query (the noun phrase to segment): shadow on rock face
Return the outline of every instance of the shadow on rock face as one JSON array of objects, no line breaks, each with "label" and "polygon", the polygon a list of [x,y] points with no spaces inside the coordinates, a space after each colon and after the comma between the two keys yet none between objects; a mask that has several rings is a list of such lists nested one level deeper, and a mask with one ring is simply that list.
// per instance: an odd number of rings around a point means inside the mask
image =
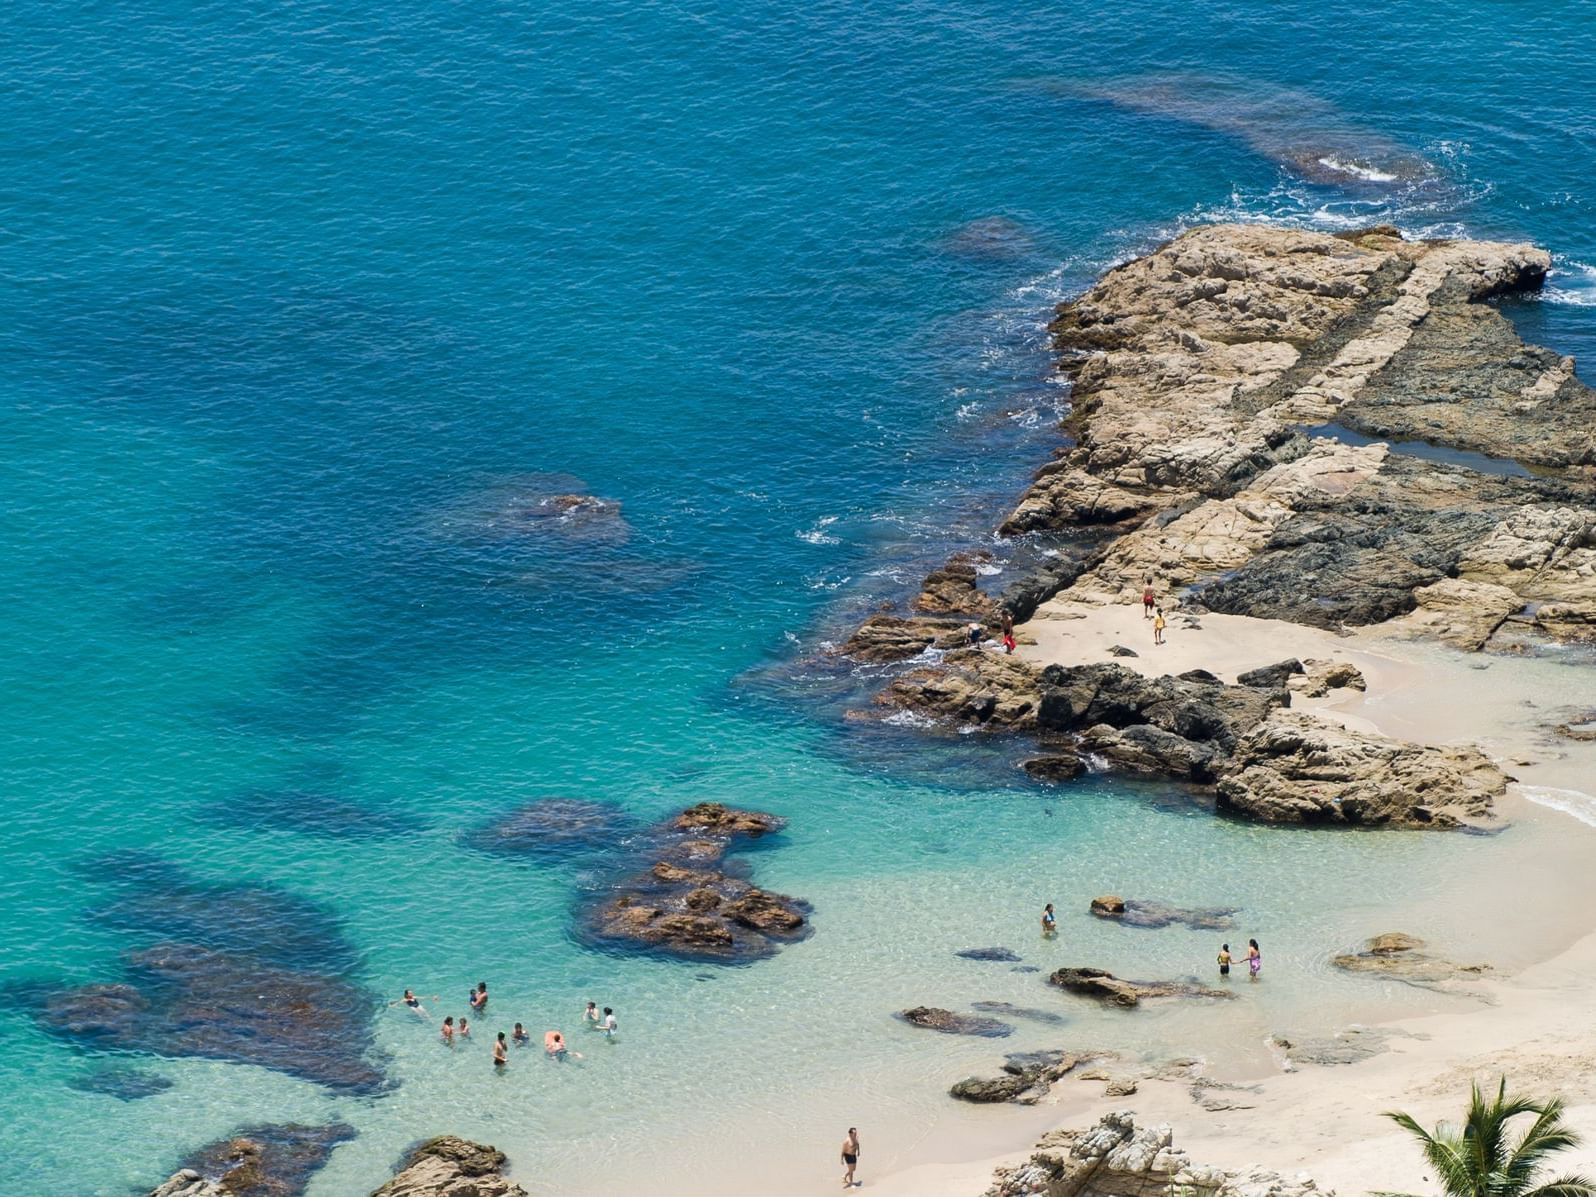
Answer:
[{"label": "shadow on rock face", "polygon": [[318,1126],[287,1124],[244,1128],[231,1138],[207,1145],[185,1159],[182,1166],[218,1183],[232,1197],[300,1197],[313,1175],[324,1166],[335,1147],[356,1137],[355,1129],[345,1124]]},{"label": "shadow on rock face", "polygon": [[220,826],[251,831],[285,831],[339,840],[382,838],[412,833],[421,825],[407,813],[393,809],[376,808],[318,791],[279,790],[250,792],[219,801],[206,808],[202,813],[206,820]]},{"label": "shadow on rock face", "polygon": [[581,858],[623,850],[625,839],[636,828],[628,816],[619,808],[609,804],[573,798],[546,798],[521,806],[461,834],[460,843],[467,848],[505,856],[537,860],[555,860]]},{"label": "shadow on rock face", "polygon": [[67,1082],[68,1087],[79,1091],[112,1097],[122,1101],[132,1101],[156,1095],[174,1087],[174,1082],[165,1076],[132,1068],[107,1067],[98,1069],[73,1078]]},{"label": "shadow on rock face", "polygon": [[167,942],[126,954],[123,982],[88,985],[56,992],[46,997],[37,1016],[44,1030],[90,1048],[180,1057],[200,1057],[252,1064],[287,1073],[343,1092],[373,1094],[385,1088],[383,1072],[366,1058],[373,1048],[370,1026],[376,1003],[365,990],[342,977],[278,968],[254,956],[214,951],[197,945]]}]

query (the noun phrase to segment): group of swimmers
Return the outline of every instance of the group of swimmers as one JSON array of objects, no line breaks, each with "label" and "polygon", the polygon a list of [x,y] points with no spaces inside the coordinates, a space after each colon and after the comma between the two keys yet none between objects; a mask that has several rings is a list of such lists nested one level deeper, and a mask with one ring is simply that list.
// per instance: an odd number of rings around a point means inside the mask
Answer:
[{"label": "group of swimmers", "polygon": [[[1250,980],[1256,981],[1261,971],[1261,951],[1258,941],[1254,938],[1249,938],[1246,959]],[[1053,938],[1057,933],[1057,921],[1053,903],[1046,903],[1041,916],[1041,930],[1044,938]],[[1229,943],[1223,943],[1217,958],[1219,973],[1222,978],[1228,978],[1233,961]]]},{"label": "group of swimmers", "polygon": [[[493,1043],[492,1056],[495,1069],[507,1067],[510,1046],[525,1047],[531,1043],[531,1037],[520,1022],[516,1022],[510,1032],[498,1031]],[[589,1029],[603,1033],[607,1040],[613,1040],[619,1026],[613,1008],[605,1006],[601,1013],[596,1002],[589,1000],[583,1012],[582,1021]],[[441,1043],[452,1049],[458,1042],[471,1039],[470,1017],[462,1015],[458,1021],[451,1015],[444,1018],[440,1030]],[[545,1054],[550,1058],[563,1060],[568,1057],[583,1058],[581,1054],[571,1049],[561,1031],[552,1029],[544,1033]],[[480,1018],[486,1011],[488,1003],[488,987],[484,981],[469,992],[468,1003],[472,1012]],[[402,1004],[423,1018],[428,1017],[420,999],[408,987],[396,1004]],[[439,1001],[435,994],[431,1000]]]}]

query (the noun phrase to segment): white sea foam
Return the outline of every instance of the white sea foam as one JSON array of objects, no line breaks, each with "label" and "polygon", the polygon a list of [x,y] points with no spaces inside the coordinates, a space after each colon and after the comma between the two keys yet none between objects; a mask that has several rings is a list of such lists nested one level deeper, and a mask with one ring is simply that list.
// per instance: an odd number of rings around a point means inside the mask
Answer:
[{"label": "white sea foam", "polygon": [[999,565],[981,562],[975,565],[975,571],[978,575],[985,576],[995,576],[1004,572],[1004,567]]},{"label": "white sea foam", "polygon": [[839,538],[828,534],[825,530],[837,522],[839,517],[835,515],[828,515],[820,518],[812,528],[796,532],[797,538],[807,543],[819,545],[840,543]]},{"label": "white sea foam", "polygon": [[1547,302],[1575,306],[1596,306],[1596,266],[1570,259],[1554,259],[1554,266],[1549,283],[1541,293],[1541,298]]},{"label": "white sea foam", "polygon": [[1324,156],[1317,159],[1318,163],[1329,170],[1370,182],[1387,183],[1398,181],[1400,176],[1369,167],[1341,160],[1331,156]]},{"label": "white sea foam", "polygon": [[903,710],[886,717],[882,722],[891,726],[921,729],[936,727],[936,721],[918,712]]},{"label": "white sea foam", "polygon": [[1517,788],[1523,796],[1535,804],[1565,813],[1590,826],[1596,827],[1596,796],[1582,791],[1545,786],[1521,785]]}]

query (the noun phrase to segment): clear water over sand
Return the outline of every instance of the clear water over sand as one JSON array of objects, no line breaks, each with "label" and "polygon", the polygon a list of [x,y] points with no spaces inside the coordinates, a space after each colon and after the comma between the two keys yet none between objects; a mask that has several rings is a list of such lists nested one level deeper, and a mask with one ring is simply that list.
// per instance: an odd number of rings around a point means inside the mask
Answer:
[{"label": "clear water over sand", "polygon": [[[1275,833],[1218,822],[1177,797],[1106,782],[1047,792],[1017,779],[1010,752],[838,724],[822,681],[786,670],[855,608],[893,595],[950,540],[986,527],[1046,451],[1058,402],[1040,330],[1054,301],[1188,221],[1248,217],[1536,238],[1559,255],[1550,296],[1513,308],[1532,337],[1576,354],[1596,349],[1590,98],[1574,85],[1524,91],[1524,78],[1577,80],[1596,31],[1523,13],[1509,43],[1494,5],[1416,7],[1398,23],[1331,6],[1220,9],[1202,23],[1165,4],[1046,14],[1015,6],[912,8],[887,19],[846,6],[471,11],[419,2],[357,18],[335,8],[191,8],[152,1],[104,15],[23,4],[4,47],[4,434],[4,868],[0,976],[10,985],[114,981],[119,957],[152,937],[100,919],[106,852],[151,849],[195,880],[264,882],[320,904],[359,956],[358,978],[386,997],[409,985],[462,1013],[465,986],[485,976],[495,995],[489,1024],[571,1025],[587,996],[618,1007],[624,1036],[563,1068],[520,1056],[496,1079],[483,1042],[448,1056],[411,1014],[385,1013],[376,1032],[399,1088],[380,1098],[338,1097],[273,1072],[193,1058],[131,1060],[176,1084],[132,1103],[70,1087],[106,1062],[41,1033],[19,991],[0,1023],[0,1194],[115,1194],[155,1183],[189,1150],[246,1122],[342,1118],[360,1131],[312,1186],[314,1197],[365,1191],[415,1136],[453,1130],[503,1145],[533,1190],[598,1195],[645,1174],[663,1194],[825,1181],[841,1126],[868,1128],[874,1166],[948,1150],[1014,1112],[952,1108],[945,1084],[1017,1047],[1080,1043],[1215,1049],[1262,1069],[1267,1032],[1453,999],[1330,976],[1326,956],[1390,922],[1508,966],[1547,950],[1570,930],[1512,907],[1492,888],[1584,843],[1525,824],[1494,839]],[[712,798],[784,813],[790,833],[753,857],[759,881],[815,903],[814,938],[744,970],[599,956],[568,939],[571,872],[488,859],[460,848],[457,834],[522,802],[553,794],[615,801],[646,818]],[[1151,978],[1207,969],[1214,936],[1092,923],[1083,904],[1101,891],[1240,907],[1266,949],[1266,982],[1233,1003],[1109,1017],[1047,993],[1038,976],[953,959],[956,948],[1007,944],[1038,966],[1088,962]],[[1367,132],[1371,155],[1416,154],[1435,172],[1389,185],[1314,183],[1281,163],[1278,113],[1259,135],[1036,84],[1215,71],[1321,100],[1297,140]],[[505,536],[491,522],[501,497],[572,485],[622,502],[629,537]],[[931,1036],[890,1019],[901,1006],[989,999],[1052,1008],[1071,1020],[990,1042]],[[395,816],[393,833],[346,840],[259,825],[254,806],[281,794],[326,794]],[[1065,913],[1058,943],[1036,942],[1035,911],[1049,898]]]}]

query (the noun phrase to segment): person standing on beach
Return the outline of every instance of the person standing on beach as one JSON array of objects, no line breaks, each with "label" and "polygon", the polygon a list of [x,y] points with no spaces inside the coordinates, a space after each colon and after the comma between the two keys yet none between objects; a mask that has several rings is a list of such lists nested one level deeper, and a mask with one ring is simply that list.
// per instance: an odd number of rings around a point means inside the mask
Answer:
[{"label": "person standing on beach", "polygon": [[1163,636],[1163,632],[1166,626],[1166,622],[1161,607],[1157,607],[1155,611],[1153,622],[1153,626],[1155,641],[1155,645],[1161,645],[1165,642]]},{"label": "person standing on beach", "polygon": [[1053,903],[1046,903],[1041,918],[1042,933],[1044,937],[1051,937],[1056,934],[1056,919]]},{"label": "person standing on beach", "polygon": [[1250,980],[1254,981],[1258,979],[1261,968],[1261,952],[1257,939],[1249,939],[1248,944],[1247,958]]},{"label": "person standing on beach", "polygon": [[1217,958],[1220,976],[1225,979],[1229,977],[1232,960],[1232,956],[1227,942],[1222,946]]},{"label": "person standing on beach", "polygon": [[506,1066],[508,1057],[507,1053],[506,1034],[501,1031],[497,1035],[493,1048],[493,1064],[496,1071],[502,1069]]},{"label": "person standing on beach", "polygon": [[841,1147],[841,1161],[845,1168],[841,1186],[845,1188],[855,1187],[861,1184],[854,1177],[861,1149],[858,1131],[856,1127],[850,1127]]},{"label": "person standing on beach", "polygon": [[1155,598],[1152,579],[1149,577],[1144,580],[1144,586],[1142,596],[1142,601],[1144,609],[1144,620],[1153,618],[1155,606]]},{"label": "person standing on beach", "polygon": [[1003,608],[1001,612],[1002,640],[1004,647],[1005,653],[1010,655],[1014,652],[1016,645],[1014,634],[1014,622],[1012,612],[1007,608]]}]

